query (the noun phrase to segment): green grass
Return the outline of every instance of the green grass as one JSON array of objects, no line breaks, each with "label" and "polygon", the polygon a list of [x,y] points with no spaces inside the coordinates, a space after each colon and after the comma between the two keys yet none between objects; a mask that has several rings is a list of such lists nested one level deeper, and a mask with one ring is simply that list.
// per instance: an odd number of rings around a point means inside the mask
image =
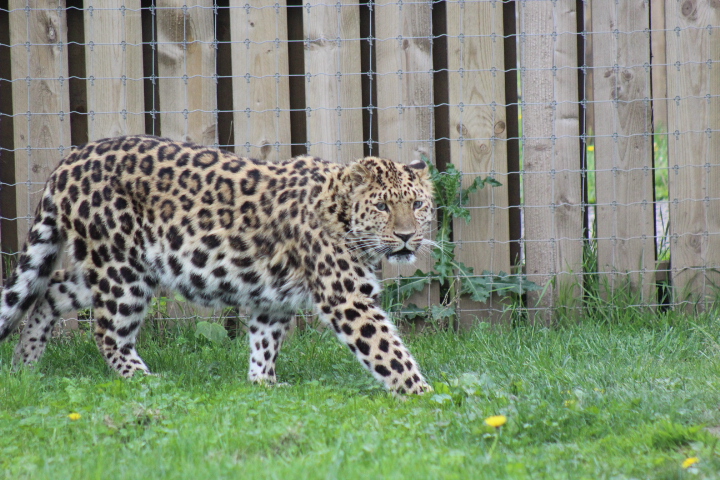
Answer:
[{"label": "green grass", "polygon": [[[715,314],[692,316],[635,311],[632,316],[607,316],[550,329],[530,326],[481,327],[461,335],[448,332],[407,336],[408,343],[436,390],[434,394],[402,400],[385,393],[328,332],[303,331],[291,338],[279,358],[278,375],[288,385],[269,388],[246,383],[247,349],[243,340],[217,345],[195,338],[191,330],[179,330],[152,339],[146,334],[138,348],[158,376],[122,380],[109,373],[88,334],[54,340],[36,371],[11,372],[9,366],[14,341],[0,345],[0,477],[18,479],[172,479],[275,478],[279,479],[428,478],[569,478],[718,478],[720,463],[714,433],[720,425],[720,322]],[[509,422],[497,431],[484,425],[485,417],[504,414]],[[701,461],[689,469],[681,468],[682,461],[696,455]],[[67,417],[72,411],[82,415],[77,421]]]}]

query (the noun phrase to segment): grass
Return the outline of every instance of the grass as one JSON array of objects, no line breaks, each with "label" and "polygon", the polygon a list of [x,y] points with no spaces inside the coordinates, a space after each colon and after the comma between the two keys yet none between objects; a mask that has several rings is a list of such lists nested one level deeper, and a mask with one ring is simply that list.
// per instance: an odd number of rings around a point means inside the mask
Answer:
[{"label": "grass", "polygon": [[[243,339],[218,345],[198,338],[188,328],[143,339],[138,349],[159,376],[122,380],[109,373],[88,334],[54,340],[36,371],[11,372],[9,366],[14,342],[0,344],[0,477],[18,479],[321,478],[533,478],[716,478],[720,467],[715,433],[720,425],[720,322],[715,314],[691,315],[635,311],[632,316],[588,316],[584,322],[550,329],[532,326],[479,327],[463,334],[447,332],[408,336],[407,341],[437,391],[420,398],[398,399],[383,391],[329,332],[301,331],[288,342],[279,360],[278,375],[288,385],[271,388],[249,384],[245,379],[248,350]],[[497,430],[484,424],[486,417],[505,414],[509,422]],[[701,460],[686,470],[680,464],[692,456]]]}]

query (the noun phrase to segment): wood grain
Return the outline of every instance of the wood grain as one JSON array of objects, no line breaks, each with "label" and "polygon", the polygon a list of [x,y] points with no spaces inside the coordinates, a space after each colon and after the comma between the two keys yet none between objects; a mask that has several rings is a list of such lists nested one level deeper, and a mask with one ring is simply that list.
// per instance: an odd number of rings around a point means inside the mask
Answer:
[{"label": "wood grain", "polygon": [[217,108],[217,93],[215,73],[214,21],[213,0],[158,0],[157,22],[159,88],[160,123],[162,136],[184,141],[191,141],[206,145],[217,145],[217,120],[215,112]]},{"label": "wood grain", "polygon": [[71,146],[67,54],[66,20],[64,12],[65,4],[64,0],[38,0],[30,10],[25,11],[26,1],[13,0],[9,2],[10,11],[11,75],[13,80],[12,105],[15,116],[13,121],[15,154],[15,193],[17,224],[17,244],[20,248],[24,243],[47,179]]},{"label": "wood grain", "polygon": [[260,0],[248,5],[246,1],[232,0],[230,4],[233,86],[235,152],[241,155],[270,160],[283,160],[291,157],[288,68],[287,21],[286,5],[285,1]]},{"label": "wood grain", "polygon": [[716,64],[720,57],[720,36],[717,29],[707,26],[720,24],[720,11],[715,2],[691,1],[678,2],[667,0],[665,4],[666,39],[667,43],[667,90],[669,99],[668,113],[670,185],[670,223],[671,275],[676,301],[688,301],[690,306],[707,307],[717,296],[717,286],[720,282],[717,268],[720,263],[720,195],[720,133],[720,72]]},{"label": "wood grain", "polygon": [[140,7],[140,0],[87,0],[85,14],[86,67],[88,108],[88,140],[93,140],[121,135],[145,133],[142,52],[142,31]]},{"label": "wood grain", "polygon": [[597,207],[598,271],[606,275],[607,282],[600,282],[611,290],[630,288],[639,292],[643,303],[656,303],[654,282],[655,259],[654,188],[652,170],[653,151],[650,70],[647,66],[650,61],[649,5],[643,1],[617,3],[613,0],[597,0],[591,3],[592,13],[593,45],[595,152]]},{"label": "wood grain", "polygon": [[323,0],[309,0],[303,10],[305,45],[305,67],[307,79],[305,93],[307,112],[307,136],[308,154],[341,163],[348,163],[363,156],[363,137],[360,33],[360,17],[358,4],[329,4]]},{"label": "wood grain", "polygon": [[[471,212],[471,221],[456,220],[453,225],[453,234],[457,247],[456,258],[479,274],[485,270],[495,273],[510,271],[509,224],[506,127],[505,108],[502,101],[505,97],[505,78],[501,73],[504,68],[504,51],[502,39],[503,13],[501,6],[490,2],[472,3],[451,0],[447,4],[447,22],[449,71],[448,78],[450,117],[451,161],[459,170],[465,172],[462,185],[469,186],[475,178],[492,176],[504,186],[493,188],[487,187],[471,196],[468,206]],[[460,306],[461,324],[471,325],[476,317],[498,319],[503,307],[495,297],[481,305],[464,298]]]},{"label": "wood grain", "polygon": [[548,288],[543,292],[528,293],[529,308],[539,308],[542,315],[534,320],[549,322],[552,318],[552,307],[559,303],[572,306],[577,296],[581,282],[583,242],[582,221],[583,216],[580,167],[577,63],[577,22],[575,1],[560,0],[553,2],[521,2],[519,7],[520,39],[520,67],[522,72],[522,120],[524,139],[524,204],[526,271],[529,280]]}]

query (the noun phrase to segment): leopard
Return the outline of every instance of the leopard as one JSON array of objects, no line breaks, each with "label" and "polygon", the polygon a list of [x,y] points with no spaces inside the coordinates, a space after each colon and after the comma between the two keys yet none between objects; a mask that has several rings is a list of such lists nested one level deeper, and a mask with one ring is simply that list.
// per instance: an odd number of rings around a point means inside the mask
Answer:
[{"label": "leopard", "polygon": [[34,366],[44,352],[57,321],[70,312],[91,308],[94,319],[94,340],[109,368],[123,377],[152,373],[136,351],[138,335],[154,296],[160,288],[177,292],[190,302],[208,307],[242,307],[248,312],[247,335],[250,346],[248,381],[271,385],[277,382],[276,359],[300,309],[315,311],[320,320],[378,381],[394,394],[421,394],[432,390],[380,301],[379,266],[383,258],[392,263],[412,263],[435,244],[428,236],[434,221],[433,186],[428,165],[420,159],[405,164],[370,155],[342,165],[305,154],[278,163],[248,158],[221,149],[147,135],[131,135],[98,140],[74,147],[60,162],[47,181],[25,243],[0,298],[0,340],[21,329],[12,364],[17,368]]}]

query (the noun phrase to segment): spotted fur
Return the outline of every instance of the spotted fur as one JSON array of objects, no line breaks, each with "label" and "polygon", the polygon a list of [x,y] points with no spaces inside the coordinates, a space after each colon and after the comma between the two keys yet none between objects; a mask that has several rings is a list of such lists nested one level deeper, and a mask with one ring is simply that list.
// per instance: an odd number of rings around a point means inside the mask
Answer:
[{"label": "spotted fur", "polygon": [[[424,162],[405,165],[369,156],[346,167],[304,155],[276,165],[241,157],[216,149],[149,136],[130,136],[102,140],[77,147],[63,160],[48,181],[37,214],[15,272],[3,290],[0,305],[0,339],[6,338],[17,326],[26,312],[34,305],[15,351],[15,364],[33,364],[43,354],[55,322],[66,312],[93,306],[95,318],[95,341],[109,365],[124,377],[149,370],[135,350],[136,337],[155,291],[162,286],[179,292],[189,300],[205,306],[245,306],[251,313],[249,324],[250,357],[249,380],[275,383],[275,362],[296,310],[310,304],[368,370],[391,390],[400,393],[421,393],[429,389],[415,362],[377,301],[380,288],[374,269],[383,257],[395,262],[413,262],[417,251],[430,241],[422,239],[432,223],[432,188]],[[56,270],[62,254],[69,255],[70,269]]]}]

